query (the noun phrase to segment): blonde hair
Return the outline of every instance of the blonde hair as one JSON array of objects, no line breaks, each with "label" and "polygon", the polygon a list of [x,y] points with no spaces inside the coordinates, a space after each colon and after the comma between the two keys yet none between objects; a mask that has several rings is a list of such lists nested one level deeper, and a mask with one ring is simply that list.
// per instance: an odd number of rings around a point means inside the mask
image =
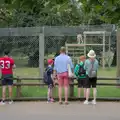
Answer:
[{"label": "blonde hair", "polygon": [[60,50],[61,52],[65,53],[66,51],[65,47],[61,47]]}]

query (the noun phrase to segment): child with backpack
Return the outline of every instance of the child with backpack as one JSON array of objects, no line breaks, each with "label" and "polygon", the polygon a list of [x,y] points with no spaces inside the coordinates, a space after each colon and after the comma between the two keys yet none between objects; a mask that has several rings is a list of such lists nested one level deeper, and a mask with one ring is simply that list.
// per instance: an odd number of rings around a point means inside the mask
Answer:
[{"label": "child with backpack", "polygon": [[80,99],[81,93],[81,88],[84,88],[84,98],[86,95],[86,86],[85,86],[87,78],[86,72],[84,68],[84,63],[86,58],[84,57],[86,56],[80,56],[80,63],[76,65],[76,66],[74,70],[74,72],[77,78],[78,84],[78,96]]},{"label": "child with backpack", "polygon": [[48,90],[47,101],[48,103],[53,102],[54,102],[54,100],[52,94],[54,85],[53,76],[53,67],[52,66],[54,62],[53,59],[50,59],[46,62],[48,62],[48,65],[44,73],[44,83],[48,85]]}]

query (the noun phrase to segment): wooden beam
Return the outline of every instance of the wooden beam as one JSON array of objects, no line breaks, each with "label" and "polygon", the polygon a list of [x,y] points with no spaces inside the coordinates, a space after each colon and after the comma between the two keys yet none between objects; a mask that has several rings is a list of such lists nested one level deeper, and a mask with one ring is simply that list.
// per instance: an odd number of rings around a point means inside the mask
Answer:
[{"label": "wooden beam", "polygon": [[66,44],[67,48],[68,46],[71,47],[82,47],[83,46],[84,48],[85,44]]},{"label": "wooden beam", "polygon": [[[31,79],[31,81],[38,80],[43,80],[43,78],[41,77],[35,77],[37,78],[33,77],[27,78],[21,77],[17,77],[19,78],[12,78],[15,80],[19,80],[23,81],[26,80],[30,81]],[[101,78],[99,75],[97,79],[100,80],[119,80],[120,78],[120,77],[108,77],[110,76],[107,77],[102,76],[104,77],[101,76]],[[72,78],[75,79],[77,78]],[[1,79],[0,78],[0,80],[1,80]]]},{"label": "wooden beam", "polygon": [[66,44],[67,47],[79,47],[90,46],[88,45],[93,46],[103,46],[105,44]]},{"label": "wooden beam", "polygon": [[102,34],[100,35],[106,34],[106,37],[108,34],[108,37],[111,33],[112,32],[102,31],[84,31],[83,34],[90,35],[98,35]]}]

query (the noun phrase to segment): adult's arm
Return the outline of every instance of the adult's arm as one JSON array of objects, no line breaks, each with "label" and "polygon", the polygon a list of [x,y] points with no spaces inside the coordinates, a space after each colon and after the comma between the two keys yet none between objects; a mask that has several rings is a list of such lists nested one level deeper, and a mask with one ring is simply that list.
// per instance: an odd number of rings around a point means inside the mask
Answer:
[{"label": "adult's arm", "polygon": [[87,70],[87,60],[85,60],[84,65],[84,69]]},{"label": "adult's arm", "polygon": [[16,65],[14,63],[12,67],[14,70],[16,67]]},{"label": "adult's arm", "polygon": [[54,62],[53,75],[55,77],[57,73],[56,64],[57,60],[56,62],[56,58],[55,58]]},{"label": "adult's arm", "polygon": [[72,72],[74,72],[74,65],[73,65],[71,57],[69,57],[69,62]]}]

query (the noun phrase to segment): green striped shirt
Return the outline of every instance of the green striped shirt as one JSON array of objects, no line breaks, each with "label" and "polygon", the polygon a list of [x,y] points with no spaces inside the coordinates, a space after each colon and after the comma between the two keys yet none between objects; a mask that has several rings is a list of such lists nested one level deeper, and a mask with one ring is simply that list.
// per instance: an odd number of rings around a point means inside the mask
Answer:
[{"label": "green striped shirt", "polygon": [[86,75],[81,76],[79,75],[78,74],[79,68],[80,66],[79,65],[83,66],[81,65],[85,64],[81,61],[80,63],[75,66],[74,73],[75,74],[77,78],[86,78]]}]

